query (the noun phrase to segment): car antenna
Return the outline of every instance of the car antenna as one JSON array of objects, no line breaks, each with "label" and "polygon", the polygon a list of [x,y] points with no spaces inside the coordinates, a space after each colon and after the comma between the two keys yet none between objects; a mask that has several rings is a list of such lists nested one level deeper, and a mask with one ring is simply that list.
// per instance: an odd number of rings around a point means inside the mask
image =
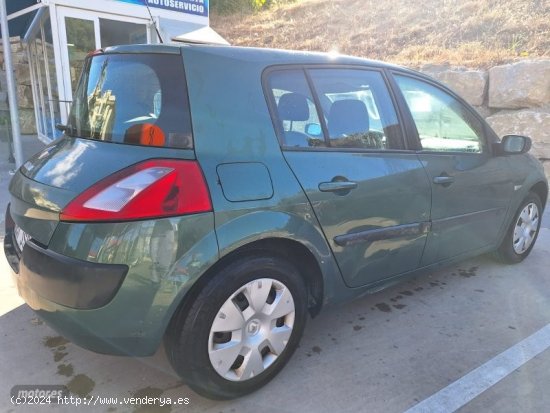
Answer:
[{"label": "car antenna", "polygon": [[156,22],[154,19],[149,6],[147,2],[147,0],[143,0],[143,2],[147,9],[150,16],[151,21],[153,24],[155,28],[156,33],[159,39],[161,44],[164,44],[164,42],[156,23]]}]

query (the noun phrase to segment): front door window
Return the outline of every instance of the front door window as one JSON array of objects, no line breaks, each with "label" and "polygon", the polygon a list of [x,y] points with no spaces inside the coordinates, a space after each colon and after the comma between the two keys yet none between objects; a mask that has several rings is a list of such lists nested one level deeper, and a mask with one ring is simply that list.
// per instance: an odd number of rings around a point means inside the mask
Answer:
[{"label": "front door window", "polygon": [[423,150],[441,152],[480,153],[484,151],[484,141],[483,128],[480,121],[472,115],[470,111],[456,99],[442,90],[422,81],[410,77],[395,75],[396,80],[407,103],[416,126]]}]

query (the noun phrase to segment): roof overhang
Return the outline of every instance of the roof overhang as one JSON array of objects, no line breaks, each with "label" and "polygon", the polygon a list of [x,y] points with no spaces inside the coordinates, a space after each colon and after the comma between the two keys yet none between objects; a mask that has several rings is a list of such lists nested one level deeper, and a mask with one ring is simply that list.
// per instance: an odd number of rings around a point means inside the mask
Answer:
[{"label": "roof overhang", "polygon": [[159,23],[161,34],[163,35],[164,41],[206,44],[230,45],[221,35],[220,35],[209,26],[185,22],[162,18],[159,18]]}]

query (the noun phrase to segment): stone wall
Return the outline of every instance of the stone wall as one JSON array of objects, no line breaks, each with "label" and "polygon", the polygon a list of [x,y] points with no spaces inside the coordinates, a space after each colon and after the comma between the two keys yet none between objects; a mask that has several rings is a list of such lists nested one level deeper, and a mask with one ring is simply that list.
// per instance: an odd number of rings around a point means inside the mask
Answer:
[{"label": "stone wall", "polygon": [[470,70],[466,68],[452,68],[444,66],[425,66],[420,70],[439,80],[455,91],[476,108],[487,121],[499,136],[510,134],[526,135],[532,138],[533,146],[531,153],[543,163],[547,177],[550,177],[550,59],[524,60],[516,63],[497,66],[487,70]]},{"label": "stone wall", "polygon": [[[28,63],[27,54],[19,38],[15,37],[10,39],[12,54],[12,59],[16,78],[18,98],[21,134],[36,134],[35,114],[34,114],[30,71]],[[2,43],[0,43],[0,122],[4,122],[9,121],[9,112],[7,88],[7,84]]]}]

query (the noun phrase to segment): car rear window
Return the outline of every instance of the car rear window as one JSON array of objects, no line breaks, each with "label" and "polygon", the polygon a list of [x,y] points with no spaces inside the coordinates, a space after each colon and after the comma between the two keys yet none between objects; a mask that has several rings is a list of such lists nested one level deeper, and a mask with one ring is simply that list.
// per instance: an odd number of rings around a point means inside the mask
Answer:
[{"label": "car rear window", "polygon": [[70,136],[127,144],[179,148],[192,148],[193,144],[190,111],[182,57],[178,55],[158,54],[101,54],[88,58],[77,89],[66,132]]}]

